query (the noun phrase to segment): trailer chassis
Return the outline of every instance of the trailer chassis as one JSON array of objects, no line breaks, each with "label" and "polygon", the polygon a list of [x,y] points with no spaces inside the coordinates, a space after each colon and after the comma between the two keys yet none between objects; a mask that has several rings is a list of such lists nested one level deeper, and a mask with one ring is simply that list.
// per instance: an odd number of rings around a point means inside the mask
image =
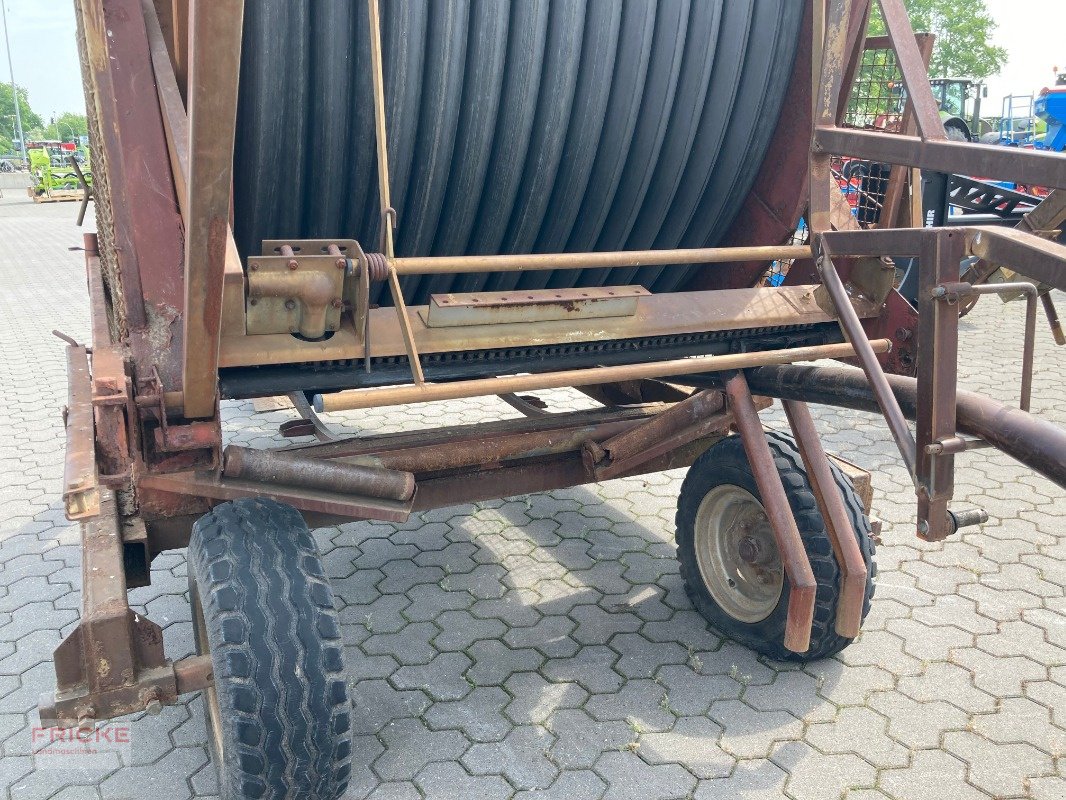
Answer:
[{"label": "trailer chassis", "polygon": [[[957,383],[958,301],[982,290],[959,281],[959,259],[968,255],[1066,291],[1066,248],[1045,238],[1064,215],[1044,220],[1040,232],[989,227],[853,230],[836,214],[829,158],[847,154],[918,170],[985,175],[1059,187],[1051,202],[1061,207],[1066,160],[1053,154],[946,141],[917,42],[900,0],[879,0],[907,89],[910,121],[902,134],[844,128],[841,108],[864,36],[870,2],[813,0],[808,11],[812,35],[809,104],[780,125],[779,136],[811,134],[810,147],[786,167],[809,185],[810,247],[777,245],[802,208],[751,219],[753,241],[718,250],[447,259],[399,259],[392,253],[387,170],[381,170],[386,237],[379,254],[339,241],[265,243],[264,254],[242,265],[229,230],[230,186],[242,0],[80,0],[78,8],[100,160],[101,238],[85,237],[93,343],[67,347],[70,386],[64,495],[68,516],[83,523],[82,621],[56,650],[57,691],[41,698],[41,719],[47,724],[92,726],[96,721],[141,710],[152,711],[213,683],[210,656],[167,660],[159,627],[130,609],[126,589],[146,583],[154,555],[186,544],[193,521],[221,501],[266,496],[296,507],[311,526],[363,519],[401,521],[420,510],[686,466],[711,445],[737,429],[752,465],[790,584],[786,647],[802,654],[810,637],[814,578],[756,412],[780,395],[832,540],[843,583],[835,628],[846,637],[858,635],[866,570],[850,536],[805,400],[838,402],[815,376],[785,385],[794,363],[830,357],[859,363],[864,378],[846,378],[881,410],[916,486],[918,536],[935,542],[984,517],[980,509],[951,510],[955,454],[982,444],[1001,447],[1066,488],[1066,441],[1027,413],[983,401],[980,413],[1013,419],[1013,440],[959,437],[958,430],[982,431],[961,409]],[[695,281],[706,288],[683,297],[637,298],[639,327],[676,335],[782,327],[822,337],[793,346],[781,338],[762,349],[568,368],[564,359],[539,372],[438,383],[424,379],[426,355],[483,350],[480,325],[431,329],[398,291],[398,275],[460,270],[582,268],[653,263],[724,264]],[[223,449],[218,406],[219,370],[350,360],[371,368],[384,356],[404,356],[411,375],[399,386],[330,386],[297,404],[320,442],[279,451],[286,471],[255,471],[257,454]],[[521,419],[408,434],[333,440],[315,412],[497,394],[528,414]],[[578,386],[605,405],[596,411],[546,414],[515,393],[556,386]],[[251,331],[260,298],[287,324],[332,328],[328,341]],[[921,258],[917,315],[892,289],[890,255]],[[544,317],[541,334],[507,332],[510,347],[558,346],[576,326]],[[784,288],[756,287],[762,264],[775,259],[799,260]],[[611,344],[632,339],[633,321],[622,315],[581,341]],[[395,309],[370,309],[367,287],[372,279],[389,282]],[[377,87],[378,145],[384,152],[383,89]],[[911,396],[889,372],[910,374],[917,366]],[[159,106],[134,101],[150,85],[158,92]],[[568,295],[539,307],[542,314],[576,300]],[[1025,376],[1032,375],[1031,335],[1025,351]],[[678,322],[678,304],[695,310]]]}]

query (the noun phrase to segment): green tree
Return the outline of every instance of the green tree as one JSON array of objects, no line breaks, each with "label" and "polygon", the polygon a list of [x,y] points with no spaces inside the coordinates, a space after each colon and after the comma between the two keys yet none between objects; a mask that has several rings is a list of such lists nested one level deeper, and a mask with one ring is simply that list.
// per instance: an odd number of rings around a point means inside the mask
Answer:
[{"label": "green tree", "polygon": [[[13,148],[12,142],[15,129],[15,108],[12,87],[9,83],[0,83],[0,152],[12,152]],[[42,126],[43,122],[30,106],[26,89],[18,86],[18,93],[19,111],[21,115],[23,130],[28,133],[31,129]]]},{"label": "green tree", "polygon": [[35,134],[41,139],[70,141],[74,137],[88,135],[87,116],[70,112],[65,112],[52,120],[48,126],[42,128],[38,135],[35,130]]},{"label": "green tree", "polygon": [[[936,34],[936,43],[929,70],[931,77],[963,77],[980,80],[997,73],[1006,61],[1008,53],[1004,48],[993,45],[990,40],[997,26],[987,9],[985,0],[905,0],[914,31]],[[875,1],[870,31],[873,36],[885,33],[879,7]]]}]

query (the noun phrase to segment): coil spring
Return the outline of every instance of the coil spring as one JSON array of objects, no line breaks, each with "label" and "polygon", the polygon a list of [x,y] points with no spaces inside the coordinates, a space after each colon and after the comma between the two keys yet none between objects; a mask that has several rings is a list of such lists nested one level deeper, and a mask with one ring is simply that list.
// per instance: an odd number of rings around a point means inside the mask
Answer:
[{"label": "coil spring", "polygon": [[369,277],[370,282],[378,282],[386,280],[389,274],[388,263],[386,257],[383,253],[371,252],[373,253],[366,253],[366,259]]}]

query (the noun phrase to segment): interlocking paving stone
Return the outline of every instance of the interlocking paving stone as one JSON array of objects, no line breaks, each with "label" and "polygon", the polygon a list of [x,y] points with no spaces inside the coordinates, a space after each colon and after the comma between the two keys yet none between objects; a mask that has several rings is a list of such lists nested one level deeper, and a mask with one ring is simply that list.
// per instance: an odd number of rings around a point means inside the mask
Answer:
[{"label": "interlocking paving stone", "polygon": [[507,778],[510,784],[519,789],[548,788],[558,775],[558,769],[548,756],[553,738],[547,730],[539,726],[521,726],[513,728],[507,736],[498,742],[474,744],[462,758],[463,765],[475,775],[500,774]]},{"label": "interlocking paving stone", "polygon": [[[674,558],[672,518],[683,471],[427,512],[399,525],[360,522],[316,532],[334,587],[348,658],[355,737],[350,800],[684,798],[907,800],[1019,797],[1060,800],[1066,796],[1066,542],[1061,532],[1061,490],[994,451],[977,451],[957,457],[958,504],[987,508],[990,523],[934,545],[913,538],[914,493],[882,421],[872,415],[814,408],[826,446],[874,471],[875,510],[884,521],[877,594],[861,640],[836,658],[800,668],[769,662],[710,630],[686,597]],[[0,201],[0,341],[0,401],[8,410],[0,426],[0,800],[214,796],[219,789],[207,753],[202,701],[194,694],[157,717],[132,718],[133,747],[120,765],[102,770],[47,767],[32,753],[37,697],[53,685],[52,650],[76,624],[81,576],[78,527],[65,520],[60,499],[66,378],[63,345],[49,333],[55,327],[83,341],[89,332],[83,263],[71,205],[36,206],[10,194]],[[962,321],[960,385],[1015,403],[1022,326],[1020,306],[986,298]],[[503,418],[516,413],[492,397],[462,402],[328,416],[329,423],[351,433],[377,433]],[[133,606],[163,626],[167,650],[176,657],[192,651],[183,552],[158,556],[151,586],[131,592]],[[1061,425],[1066,424],[1062,385],[1066,354],[1038,327],[1034,409]],[[276,425],[295,416],[291,409],[256,414],[250,403],[226,402],[223,411],[226,441],[258,446],[280,443]],[[539,393],[559,410],[586,407],[587,399],[570,390]],[[777,408],[762,414],[768,425],[784,428]]]}]

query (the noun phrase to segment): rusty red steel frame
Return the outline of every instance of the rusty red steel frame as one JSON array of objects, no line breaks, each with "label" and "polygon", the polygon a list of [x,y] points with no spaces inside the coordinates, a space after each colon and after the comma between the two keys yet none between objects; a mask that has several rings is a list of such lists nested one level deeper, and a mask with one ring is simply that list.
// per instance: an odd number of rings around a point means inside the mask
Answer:
[{"label": "rusty red steel frame", "polygon": [[[540,254],[509,259],[403,259],[363,252],[358,243],[326,240],[266,243],[264,253],[242,268],[228,224],[242,0],[77,0],[76,5],[98,173],[100,239],[85,238],[93,341],[68,347],[69,389],[64,497],[69,517],[83,521],[82,621],[56,650],[57,691],[40,701],[44,723],[79,725],[164,704],[212,682],[209,658],[166,659],[158,626],[129,609],[127,587],[146,582],[152,556],[187,543],[193,521],[220,501],[267,496],[299,508],[312,526],[356,519],[402,520],[421,510],[686,466],[733,429],[740,431],[789,581],[786,647],[802,654],[810,641],[816,583],[757,413],[772,401],[752,391],[786,398],[785,409],[840,567],[842,584],[835,629],[846,638],[859,634],[867,571],[804,400],[880,408],[916,485],[918,535],[937,540],[982,518],[982,512],[950,510],[956,454],[985,443],[1008,451],[1063,484],[1066,441],[1020,409],[999,412],[956,390],[959,297],[989,291],[960,281],[959,262],[966,255],[1011,269],[1046,286],[1066,289],[1066,249],[1033,230],[988,228],[835,230],[829,158],[844,155],[905,167],[994,177],[1066,188],[1066,157],[945,140],[925,70],[929,40],[915,38],[901,0],[878,0],[913,112],[915,135],[844,127],[841,115],[864,41],[871,0],[810,0],[805,18],[811,46],[801,48],[792,85],[800,101],[782,115],[770,157],[743,206],[749,215],[726,236],[729,248],[665,253]],[[650,262],[704,264],[684,297],[636,297],[638,315],[598,319],[585,341],[617,341],[653,328],[657,333],[747,332],[768,326],[812,326],[823,332],[815,342],[706,356],[649,354],[642,362],[525,374],[495,374],[452,384],[414,375],[356,389],[359,407],[478,394],[502,395],[524,418],[384,436],[335,439],[301,393],[298,404],[308,422],[296,430],[322,440],[274,451],[223,450],[219,416],[219,369],[350,359],[371,371],[374,354],[417,360],[426,353],[463,353],[488,347],[474,331],[413,325],[425,308],[370,310],[368,284],[406,272],[588,268]],[[316,343],[247,329],[256,299],[276,296],[255,287],[263,273],[298,296],[300,281],[345,292],[316,310],[315,326],[335,326],[333,339]],[[825,357],[857,361],[865,374],[836,400],[819,372],[785,386],[796,361]],[[622,398],[593,411],[549,413],[513,393],[548,386],[574,386],[597,399]],[[773,187],[784,174],[808,186],[811,245],[785,245],[803,208],[774,200]],[[917,315],[886,280],[886,257],[918,256],[920,287]],[[507,346],[556,346],[577,331],[580,320],[546,321],[513,334]],[[1022,288],[1028,297],[1022,408],[1031,387],[1036,291]],[[797,260],[783,288],[758,286],[767,262]],[[725,384],[709,388],[707,371],[723,372]],[[904,396],[894,372],[913,373]],[[323,269],[316,282],[286,275]],[[344,407],[344,396],[323,392],[329,406]],[[987,416],[1001,415],[1008,434],[988,423]],[[284,315],[299,311],[296,300],[277,306]]]}]

